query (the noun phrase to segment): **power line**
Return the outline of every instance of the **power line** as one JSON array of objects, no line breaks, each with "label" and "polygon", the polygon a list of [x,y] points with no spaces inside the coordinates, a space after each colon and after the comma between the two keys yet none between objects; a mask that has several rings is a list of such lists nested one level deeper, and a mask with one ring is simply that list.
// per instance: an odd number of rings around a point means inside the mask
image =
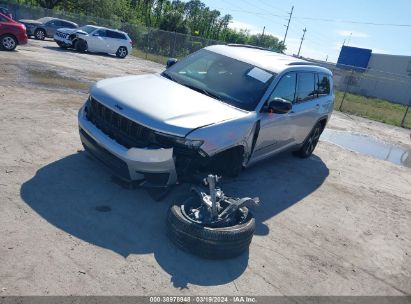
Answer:
[{"label": "power line", "polygon": [[310,20],[314,21],[333,22],[341,23],[360,24],[366,25],[385,26],[405,27],[411,27],[411,24],[400,24],[386,23],[366,22],[349,20],[333,19],[318,18],[308,17],[295,16],[294,18],[299,19]]}]

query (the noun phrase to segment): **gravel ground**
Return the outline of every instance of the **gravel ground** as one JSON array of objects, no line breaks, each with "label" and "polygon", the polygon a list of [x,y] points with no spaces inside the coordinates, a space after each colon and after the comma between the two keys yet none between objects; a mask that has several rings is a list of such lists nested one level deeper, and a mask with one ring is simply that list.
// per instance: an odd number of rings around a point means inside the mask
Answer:
[{"label": "gravel ground", "polygon": [[[259,196],[263,204],[255,211],[257,227],[249,252],[235,259],[226,261],[206,261],[180,251],[165,237],[165,217],[168,207],[184,195],[185,186],[178,187],[162,202],[153,201],[145,191],[138,189],[127,189],[114,182],[109,173],[83,151],[77,129],[77,110],[86,98],[89,85],[99,79],[120,75],[158,72],[163,68],[157,64],[133,57],[121,60],[111,56],[81,54],[61,50],[52,42],[39,42],[31,40],[27,46],[19,47],[17,52],[0,52],[0,295],[300,295],[411,295],[411,169],[346,150],[329,143],[321,142],[311,158],[302,161],[286,153],[246,170],[239,178],[226,182],[225,192],[241,196]],[[329,128],[352,131],[379,137],[383,140],[411,148],[410,131],[334,112]]]}]

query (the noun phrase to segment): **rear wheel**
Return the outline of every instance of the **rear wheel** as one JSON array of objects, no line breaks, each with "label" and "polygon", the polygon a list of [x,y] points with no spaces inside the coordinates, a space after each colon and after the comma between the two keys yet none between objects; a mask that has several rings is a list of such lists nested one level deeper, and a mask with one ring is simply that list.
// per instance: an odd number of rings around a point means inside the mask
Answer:
[{"label": "rear wheel", "polygon": [[15,37],[11,35],[7,35],[7,34],[3,36],[0,39],[1,44],[1,48],[7,51],[12,51],[16,48],[17,44],[17,41]]},{"label": "rear wheel", "polygon": [[34,34],[35,39],[40,40],[45,40],[46,36],[46,33],[44,29],[37,29]]},{"label": "rear wheel", "polygon": [[122,46],[121,48],[120,46],[116,53],[116,56],[119,58],[124,58],[128,55],[128,51],[126,47]]},{"label": "rear wheel", "polygon": [[77,39],[79,40],[76,40],[74,44],[74,48],[79,52],[83,53],[88,50],[87,42],[81,39]]},{"label": "rear wheel", "polygon": [[296,151],[296,155],[302,158],[307,158],[311,156],[315,148],[318,143],[320,136],[322,132],[322,123],[318,122],[308,136],[300,150]]}]

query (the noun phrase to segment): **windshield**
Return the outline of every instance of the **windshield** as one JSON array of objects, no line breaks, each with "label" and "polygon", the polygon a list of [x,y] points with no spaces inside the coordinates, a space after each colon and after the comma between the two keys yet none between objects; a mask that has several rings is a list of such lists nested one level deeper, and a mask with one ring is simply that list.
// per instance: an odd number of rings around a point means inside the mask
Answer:
[{"label": "windshield", "polygon": [[264,70],[247,63],[213,52],[203,49],[193,54],[172,66],[163,73],[164,76],[174,81],[239,108],[249,111],[254,110],[275,74]]},{"label": "windshield", "polygon": [[88,34],[89,34],[98,28],[91,26],[82,26],[84,27],[79,27],[81,28],[77,29],[85,32]]}]

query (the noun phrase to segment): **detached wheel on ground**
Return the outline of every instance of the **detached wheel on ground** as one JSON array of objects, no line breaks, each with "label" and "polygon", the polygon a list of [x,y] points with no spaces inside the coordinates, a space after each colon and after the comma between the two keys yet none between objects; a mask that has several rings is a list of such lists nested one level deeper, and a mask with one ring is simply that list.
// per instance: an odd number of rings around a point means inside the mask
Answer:
[{"label": "detached wheel on ground", "polygon": [[314,127],[307,138],[306,139],[301,149],[295,152],[296,155],[302,158],[307,158],[311,156],[318,143],[320,136],[322,132],[322,125],[319,121]]},{"label": "detached wheel on ground", "polygon": [[116,53],[116,56],[119,58],[124,58],[128,55],[128,51],[126,47],[122,46],[121,48],[120,46]]},{"label": "detached wheel on ground", "polygon": [[45,40],[46,36],[46,33],[44,29],[37,29],[34,34],[35,39],[40,40]]},{"label": "detached wheel on ground", "polygon": [[88,47],[87,42],[85,40],[79,39],[77,40],[76,40],[74,44],[74,48],[79,52],[83,53],[87,51]]},{"label": "detached wheel on ground", "polygon": [[[251,213],[243,214],[238,209],[238,214],[239,220],[237,224],[232,226],[215,228],[205,226],[187,216],[192,208],[196,208],[201,204],[196,197],[191,196],[181,205],[173,205],[169,210],[167,218],[167,234],[176,246],[183,250],[202,257],[210,259],[219,259],[232,258],[240,255],[248,249],[252,239],[255,229],[255,221]],[[240,217],[244,214],[244,218]]]},{"label": "detached wheel on ground", "polygon": [[17,44],[17,41],[15,37],[11,35],[7,35],[7,34],[0,37],[0,48],[7,51],[12,51],[16,48]]}]

